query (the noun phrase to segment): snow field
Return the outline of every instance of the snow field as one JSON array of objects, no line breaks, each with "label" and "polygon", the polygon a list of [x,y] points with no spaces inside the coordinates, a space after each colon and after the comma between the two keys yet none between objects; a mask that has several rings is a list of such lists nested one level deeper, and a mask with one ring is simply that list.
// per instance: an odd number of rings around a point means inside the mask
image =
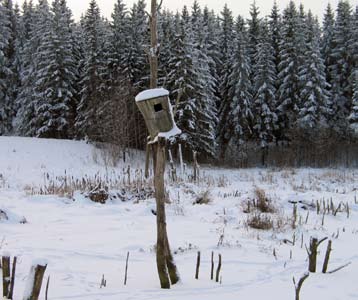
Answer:
[{"label": "snow field", "polygon": [[[101,162],[101,157],[92,146],[81,142],[59,141],[0,137],[0,171],[2,178],[0,193],[0,208],[8,214],[9,220],[0,220],[1,236],[1,251],[17,255],[19,259],[15,290],[15,299],[22,298],[31,264],[36,259],[46,259],[48,265],[45,276],[51,275],[49,299],[103,299],[107,300],[130,299],[223,299],[294,299],[293,275],[297,280],[308,268],[306,249],[300,245],[302,234],[307,247],[311,236],[328,237],[333,241],[329,271],[351,261],[349,266],[333,274],[320,274],[327,242],[320,246],[316,274],[311,274],[302,287],[301,299],[358,299],[358,289],[355,283],[358,272],[358,206],[355,202],[358,174],[358,170],[336,169],[263,170],[259,169],[237,170],[202,167],[202,180],[196,185],[186,180],[179,184],[170,184],[169,188],[171,203],[167,205],[167,218],[169,239],[181,277],[181,283],[166,291],[160,289],[156,271],[154,246],[156,238],[155,217],[151,211],[156,208],[154,198],[143,201],[127,201],[113,200],[104,205],[91,202],[79,192],[74,193],[73,199],[51,195],[28,195],[27,186],[43,186],[45,172],[55,176],[62,176],[65,170],[71,176],[78,177],[121,173],[125,163],[113,168]],[[271,218],[282,220],[283,226],[269,231],[256,230],[247,226],[248,215],[243,212],[246,200],[255,198],[254,190],[258,187],[262,189],[279,210]],[[331,198],[336,206],[341,202],[350,204],[350,215],[348,219],[345,212],[339,212],[336,217],[327,214],[322,227],[322,215],[317,215],[315,209],[310,209],[307,225],[305,221],[308,212],[298,205],[297,229],[291,229],[292,205],[288,201],[313,201]],[[210,257],[212,252],[223,257],[222,285],[210,280]],[[192,205],[198,195],[209,190],[210,203],[201,205]],[[199,280],[194,279],[197,250],[201,252],[201,264]],[[143,164],[142,156],[138,154],[130,161],[133,172]],[[126,254],[130,251],[127,287],[123,285]],[[102,274],[107,281],[107,287],[100,288]],[[285,239],[292,241],[294,233],[296,237],[296,244],[284,243]],[[27,224],[19,224],[23,216],[27,219]]]}]

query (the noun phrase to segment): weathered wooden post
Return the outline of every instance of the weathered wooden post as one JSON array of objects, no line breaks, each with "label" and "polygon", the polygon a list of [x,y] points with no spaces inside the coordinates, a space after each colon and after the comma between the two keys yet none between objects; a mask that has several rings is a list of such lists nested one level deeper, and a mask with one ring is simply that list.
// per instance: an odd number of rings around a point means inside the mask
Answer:
[{"label": "weathered wooden post", "polygon": [[162,288],[170,288],[170,283],[175,284],[180,279],[170,250],[166,227],[165,200],[165,185],[164,181],[166,154],[166,139],[182,132],[177,127],[174,121],[172,109],[169,99],[169,91],[160,88],[147,90],[137,95],[136,99],[136,103],[143,116],[150,135],[149,143],[153,146],[155,175],[154,176],[154,183],[157,211],[157,241],[156,254],[158,274]]},{"label": "weathered wooden post", "polygon": [[8,254],[6,254],[2,256],[2,264],[3,282],[3,297],[6,299],[10,290],[10,255]]},{"label": "weathered wooden post", "polygon": [[35,261],[31,267],[30,272],[24,294],[23,299],[24,300],[38,300],[40,293],[43,279],[45,271],[47,266],[47,262],[43,261]]}]

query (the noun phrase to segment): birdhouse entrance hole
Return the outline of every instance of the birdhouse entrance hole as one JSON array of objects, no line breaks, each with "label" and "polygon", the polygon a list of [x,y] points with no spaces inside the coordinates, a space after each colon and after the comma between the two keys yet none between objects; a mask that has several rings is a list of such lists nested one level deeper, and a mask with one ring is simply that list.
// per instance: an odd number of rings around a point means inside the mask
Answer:
[{"label": "birdhouse entrance hole", "polygon": [[160,103],[154,105],[154,110],[155,112],[159,112],[163,110],[162,104]]}]

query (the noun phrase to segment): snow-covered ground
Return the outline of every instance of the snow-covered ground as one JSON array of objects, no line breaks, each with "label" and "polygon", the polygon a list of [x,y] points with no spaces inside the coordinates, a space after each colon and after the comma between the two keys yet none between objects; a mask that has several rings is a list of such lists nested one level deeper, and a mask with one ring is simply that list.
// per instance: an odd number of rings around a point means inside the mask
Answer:
[{"label": "snow-covered ground", "polygon": [[[17,255],[19,260],[14,299],[22,299],[31,264],[34,259],[47,259],[46,277],[50,275],[49,299],[123,300],[136,299],[194,300],[226,299],[270,299],[281,300],[294,299],[293,275],[297,281],[307,269],[308,263],[306,250],[311,236],[332,239],[333,247],[328,271],[350,262],[350,266],[331,274],[322,274],[321,270],[327,242],[323,242],[319,249],[317,273],[311,274],[302,287],[301,299],[349,300],[358,298],[358,288],[356,284],[358,273],[358,205],[355,198],[358,185],[358,169],[290,169],[276,170],[250,169],[246,170],[232,169],[202,168],[200,182],[195,184],[186,179],[179,184],[168,183],[171,203],[167,205],[167,221],[170,242],[181,277],[181,283],[168,290],[160,290],[156,269],[154,247],[156,239],[155,217],[151,211],[156,208],[154,199],[123,201],[113,199],[104,205],[91,202],[78,191],[69,197],[36,194],[54,181],[57,185],[65,176],[74,182],[86,178],[101,178],[105,181],[115,181],[117,185],[126,180],[128,163],[121,163],[115,168],[110,166],[103,152],[83,142],[5,137],[0,137],[0,207],[8,216],[8,220],[0,220],[0,251]],[[271,215],[275,229],[266,231],[249,228],[247,221],[253,214],[244,212],[247,208],[247,201],[255,198],[256,188],[264,190],[267,197],[273,202],[278,212]],[[289,201],[301,201],[311,204],[324,199],[327,203],[333,201],[335,208],[341,203],[349,206],[349,217],[346,210],[339,211],[336,216],[327,213],[322,223],[322,213],[318,216],[315,209],[299,204],[296,228],[292,228],[293,205]],[[210,280],[210,258],[213,250],[216,264],[218,253],[222,255],[223,265],[221,275],[221,284]],[[131,181],[142,181],[139,169],[144,165],[142,154],[138,153],[131,158]],[[209,204],[193,205],[198,196],[208,190],[210,200]],[[197,250],[201,252],[201,264],[199,280],[194,279]],[[126,254],[129,250],[128,285],[123,285]],[[99,288],[103,274],[108,286]],[[296,241],[293,245],[285,240],[293,241],[293,235]],[[188,167],[186,176],[192,171]]]}]

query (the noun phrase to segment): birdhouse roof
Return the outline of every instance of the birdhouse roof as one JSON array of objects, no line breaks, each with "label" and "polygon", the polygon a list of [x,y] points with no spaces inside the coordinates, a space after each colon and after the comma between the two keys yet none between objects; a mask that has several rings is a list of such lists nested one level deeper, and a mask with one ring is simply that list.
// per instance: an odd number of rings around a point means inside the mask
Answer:
[{"label": "birdhouse roof", "polygon": [[135,99],[137,103],[138,102],[143,101],[151,99],[165,96],[169,96],[169,91],[163,88],[157,88],[155,89],[149,89],[142,92],[137,95]]}]

